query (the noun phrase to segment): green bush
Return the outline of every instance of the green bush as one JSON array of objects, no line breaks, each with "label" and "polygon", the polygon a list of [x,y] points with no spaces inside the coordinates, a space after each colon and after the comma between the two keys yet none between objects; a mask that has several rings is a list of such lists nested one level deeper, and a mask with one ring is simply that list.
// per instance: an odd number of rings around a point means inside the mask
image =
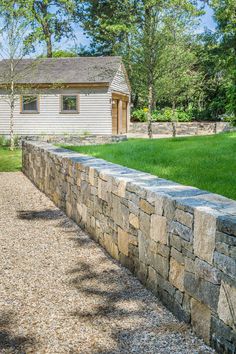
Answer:
[{"label": "green bush", "polygon": [[160,111],[154,111],[152,117],[153,115],[153,121],[170,122],[170,121],[183,122],[187,122],[192,120],[192,116],[190,112],[186,112],[182,110],[178,109],[174,110],[170,108],[166,107],[168,108],[165,108]]},{"label": "green bush", "polygon": [[236,117],[234,115],[230,115],[224,114],[226,115],[223,115],[220,117],[222,121],[226,122],[230,122],[232,126],[236,126]]},{"label": "green bush", "polygon": [[192,114],[189,112],[184,111],[180,110],[176,110],[177,117],[177,121],[182,122],[188,122],[192,120]]},{"label": "green bush", "polygon": [[7,146],[8,141],[4,135],[0,135],[0,146],[2,147]]},{"label": "green bush", "polygon": [[132,120],[135,121],[142,122],[146,122],[147,120],[147,110],[145,109],[136,109],[132,111]]},{"label": "green bush", "polygon": [[[10,141],[9,137],[8,140],[4,135],[0,135],[0,146],[3,147],[9,147],[10,145]],[[19,137],[18,135],[14,135],[14,146],[17,147],[19,146]]]},{"label": "green bush", "polygon": [[153,121],[156,122],[167,122],[169,121],[169,117],[167,115],[163,114],[163,112],[162,111],[154,110],[152,116]]},{"label": "green bush", "polygon": [[[152,121],[157,122],[168,122],[172,121],[181,122],[187,122],[192,120],[192,115],[190,111],[189,112],[178,109],[174,110],[171,108],[167,107],[161,110],[154,110],[152,113]],[[145,122],[147,121],[147,109],[145,108],[143,109],[137,109],[133,110],[132,115],[132,121]]]}]

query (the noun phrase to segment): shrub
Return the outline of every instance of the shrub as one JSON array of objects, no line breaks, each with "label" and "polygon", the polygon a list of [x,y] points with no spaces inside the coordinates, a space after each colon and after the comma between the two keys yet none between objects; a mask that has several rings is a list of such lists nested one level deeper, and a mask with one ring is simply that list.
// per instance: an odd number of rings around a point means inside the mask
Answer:
[{"label": "shrub", "polygon": [[[152,121],[155,122],[169,122],[173,121],[180,122],[187,122],[192,120],[192,114],[189,110],[189,112],[178,109],[174,110],[171,108],[167,107],[161,110],[154,110],[152,114]],[[148,109],[145,108],[141,109],[137,109],[133,110],[132,115],[132,120],[135,121],[142,122],[146,122],[147,120],[147,110]]]},{"label": "shrub", "polygon": [[135,121],[142,122],[146,122],[147,120],[147,111],[144,107],[144,109],[136,109],[132,111],[132,120]]},{"label": "shrub", "polygon": [[190,112],[186,112],[182,110],[178,109],[174,110],[168,107],[163,109],[160,111],[154,111],[153,114],[153,120],[156,121],[168,122],[172,121],[181,122],[187,122],[192,120],[192,115]]},{"label": "shrub", "polygon": [[180,110],[176,110],[177,117],[177,121],[182,122],[188,122],[192,120],[192,116],[191,112],[188,112]]},{"label": "shrub", "polygon": [[236,126],[236,117],[234,115],[230,115],[226,114],[224,115],[223,115],[220,117],[222,121],[229,122],[230,122],[232,126]]},{"label": "shrub", "polygon": [[7,140],[5,136],[1,135],[0,136],[0,146],[3,146],[1,147],[6,146]]},{"label": "shrub", "polygon": [[152,116],[153,121],[158,122],[162,122],[169,121],[169,119],[165,114],[164,115],[162,111],[154,110]]}]

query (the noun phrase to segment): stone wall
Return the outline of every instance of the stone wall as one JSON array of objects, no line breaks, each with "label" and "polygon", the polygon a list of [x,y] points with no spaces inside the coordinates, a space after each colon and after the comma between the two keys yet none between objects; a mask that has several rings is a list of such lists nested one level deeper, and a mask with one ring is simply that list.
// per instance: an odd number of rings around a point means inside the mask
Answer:
[{"label": "stone wall", "polygon": [[[228,131],[230,131],[232,128],[228,122],[179,122],[175,123],[176,127],[176,131],[177,135],[202,135],[213,134]],[[153,122],[152,126],[153,128],[153,134],[172,135],[173,127],[171,122]],[[146,134],[148,130],[147,123],[134,122],[130,124],[129,133]]]},{"label": "stone wall", "polygon": [[102,245],[110,255],[127,267],[150,289],[159,297],[166,306],[176,314],[178,318],[191,323],[196,333],[209,343],[220,353],[236,353],[236,202],[227,198],[194,188],[185,186],[144,173],[130,169],[88,156],[82,155],[47,144],[23,142],[23,171],[35,185],[54,201],[57,206],[65,211],[67,215],[88,231],[94,239]]},{"label": "stone wall", "polygon": [[122,141],[127,140],[127,136],[125,135],[83,135],[63,134],[59,135],[55,134],[50,135],[47,134],[43,135],[34,135],[20,136],[19,139],[19,145],[21,146],[22,145],[22,141],[26,140],[27,141],[35,141],[44,142],[61,145],[62,144],[70,146],[77,145],[75,146],[96,145],[114,143]]}]

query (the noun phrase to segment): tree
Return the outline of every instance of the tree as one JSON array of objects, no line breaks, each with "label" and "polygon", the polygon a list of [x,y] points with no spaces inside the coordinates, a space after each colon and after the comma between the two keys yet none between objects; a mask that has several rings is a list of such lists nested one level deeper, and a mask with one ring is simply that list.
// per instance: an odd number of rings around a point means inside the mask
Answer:
[{"label": "tree", "polygon": [[[63,58],[70,57],[77,57],[78,55],[73,49],[71,50],[57,50],[53,51],[52,56],[54,58],[61,58],[65,57]],[[39,58],[43,58],[45,57],[44,55],[40,55]]]},{"label": "tree", "polygon": [[2,26],[0,32],[1,38],[0,55],[5,60],[1,62],[1,70],[3,74],[0,79],[1,83],[1,88],[6,92],[6,100],[10,107],[10,115],[9,119],[10,125],[9,129],[10,133],[10,149],[14,150],[14,114],[15,106],[20,90],[17,86],[17,82],[23,77],[30,68],[25,66],[22,71],[17,70],[24,56],[28,54],[30,49],[27,42],[26,35],[28,28],[28,24],[23,17],[19,7],[14,0],[7,1],[1,1],[0,7],[1,15],[0,17]]},{"label": "tree", "polygon": [[235,0],[211,0],[210,3],[214,11],[214,16],[217,23],[217,30],[219,37],[220,45],[222,49],[222,63],[224,67],[226,75],[228,79],[227,91],[228,103],[227,107],[236,117],[236,4]]},{"label": "tree", "polygon": [[53,42],[59,42],[63,38],[70,38],[73,34],[73,28],[72,24],[76,13],[76,9],[78,1],[74,0],[18,0],[18,3],[26,18],[30,22],[31,28],[28,37],[28,41],[32,44],[45,42],[47,50],[47,57],[53,57]]}]

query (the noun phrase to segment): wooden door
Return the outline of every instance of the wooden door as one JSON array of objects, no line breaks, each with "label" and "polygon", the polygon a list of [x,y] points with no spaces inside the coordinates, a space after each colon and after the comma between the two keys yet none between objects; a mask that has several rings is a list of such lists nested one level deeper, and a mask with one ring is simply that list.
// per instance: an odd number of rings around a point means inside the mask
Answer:
[{"label": "wooden door", "polygon": [[127,103],[126,101],[122,101],[122,134],[128,133],[127,132]]},{"label": "wooden door", "polygon": [[113,99],[112,102],[112,134],[114,135],[118,134],[118,101],[117,99]]}]

